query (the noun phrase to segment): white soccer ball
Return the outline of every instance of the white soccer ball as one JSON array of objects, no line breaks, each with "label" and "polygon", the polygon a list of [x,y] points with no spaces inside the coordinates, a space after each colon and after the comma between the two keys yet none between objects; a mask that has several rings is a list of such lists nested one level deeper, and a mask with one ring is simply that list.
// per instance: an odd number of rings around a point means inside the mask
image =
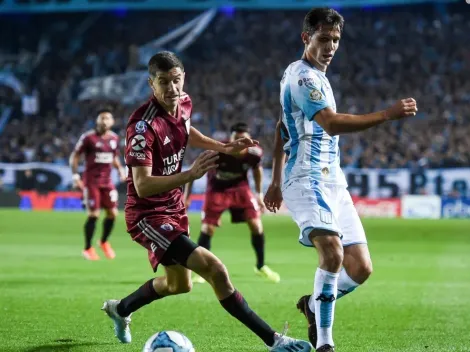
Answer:
[{"label": "white soccer ball", "polygon": [[195,351],[191,342],[186,336],[181,333],[173,331],[163,331],[155,334],[149,338],[145,344],[142,352],[195,352]]}]

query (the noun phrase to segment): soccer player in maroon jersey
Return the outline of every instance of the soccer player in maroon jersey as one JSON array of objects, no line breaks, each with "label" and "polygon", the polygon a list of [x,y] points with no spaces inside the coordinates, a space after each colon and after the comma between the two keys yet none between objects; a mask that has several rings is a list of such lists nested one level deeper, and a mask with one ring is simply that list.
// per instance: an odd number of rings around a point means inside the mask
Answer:
[{"label": "soccer player in maroon jersey", "polygon": [[[118,194],[112,182],[111,177],[112,166],[118,169],[122,182],[126,179],[125,170],[121,165],[118,152],[119,144],[119,137],[111,129],[114,123],[113,115],[109,109],[103,109],[98,112],[96,123],[96,128],[81,135],[70,157],[70,166],[72,170],[74,187],[82,190],[84,201],[88,214],[84,229],[85,233],[85,247],[82,255],[88,260],[100,260],[91,242],[94,234],[96,222],[100,214],[100,209],[104,208],[107,216],[103,222],[103,232],[99,244],[106,257],[112,260],[116,255],[108,240],[112,230],[117,213],[117,206]],[[82,180],[78,172],[79,161],[82,153],[85,157],[85,168]]]},{"label": "soccer player in maroon jersey", "polygon": [[[207,185],[202,214],[202,225],[198,245],[210,250],[212,237],[216,227],[220,226],[220,217],[225,210],[230,210],[232,223],[239,223],[246,222],[251,232],[251,242],[256,254],[255,274],[277,283],[281,280],[279,274],[270,269],[264,262],[265,252],[265,243],[261,213],[264,209],[262,190],[263,169],[261,163],[263,151],[259,145],[245,149],[237,155],[220,154],[217,168],[209,171],[207,175]],[[242,138],[251,138],[247,123],[239,122],[231,127],[230,142]],[[256,197],[251,191],[248,180],[248,169],[253,169],[253,177],[255,182]],[[189,210],[192,182],[186,186],[185,198],[186,208]],[[197,275],[192,280],[196,283],[204,283],[205,279]]]},{"label": "soccer player in maroon jersey", "polygon": [[[155,272],[160,263],[164,267],[165,275],[150,279],[134,292],[120,300],[107,300],[102,308],[114,322],[115,335],[123,343],[131,343],[130,322],[131,314],[147,304],[165,297],[189,292],[192,286],[191,271],[195,272],[210,283],[223,308],[261,338],[271,351],[312,351],[310,343],[278,334],[265,322],[252,311],[243,297],[233,286],[223,263],[209,251],[197,245],[189,239],[188,219],[183,198],[183,188],[185,184],[201,177],[209,170],[217,167],[218,152],[232,154],[258,144],[247,137],[225,144],[206,137],[190,125],[192,106],[191,98],[183,91],[185,74],[182,62],[172,52],[160,52],[149,60],[149,83],[153,91],[151,99],[135,111],[128,121],[126,139],[126,163],[129,168],[127,199],[125,210],[127,229],[133,240],[147,249],[150,263]],[[192,147],[210,150],[201,154],[188,171],[181,171],[184,154],[188,143]]]}]

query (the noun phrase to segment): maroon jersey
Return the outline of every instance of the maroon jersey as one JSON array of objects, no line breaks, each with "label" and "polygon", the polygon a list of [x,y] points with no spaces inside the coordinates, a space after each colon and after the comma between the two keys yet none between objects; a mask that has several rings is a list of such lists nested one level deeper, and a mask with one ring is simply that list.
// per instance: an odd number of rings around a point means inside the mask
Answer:
[{"label": "maroon jersey", "polygon": [[218,162],[219,166],[215,169],[208,172],[207,177],[207,192],[217,192],[240,187],[249,187],[247,173],[249,169],[258,167],[260,165],[263,152],[260,146],[258,146],[247,148],[247,153],[240,157],[237,157],[225,154],[220,154]]},{"label": "maroon jersey", "polygon": [[184,93],[181,98],[177,111],[176,117],[170,116],[157,101],[154,97],[136,110],[129,119],[126,132],[126,145],[125,158],[129,171],[127,190],[126,212],[131,212],[125,216],[129,219],[128,228],[146,214],[141,211],[168,216],[186,213],[183,201],[183,192],[181,187],[145,198],[139,198],[133,182],[132,167],[143,166],[152,167],[152,176],[167,176],[181,172],[183,158],[189,137],[190,125],[190,118],[192,110],[192,103],[190,97]]},{"label": "maroon jersey", "polygon": [[75,151],[76,153],[85,155],[85,170],[83,174],[83,179],[85,186],[107,187],[112,185],[111,177],[112,165],[114,158],[118,153],[119,139],[118,135],[111,131],[109,131],[104,134],[100,134],[95,130],[91,130],[81,135],[75,147]]}]

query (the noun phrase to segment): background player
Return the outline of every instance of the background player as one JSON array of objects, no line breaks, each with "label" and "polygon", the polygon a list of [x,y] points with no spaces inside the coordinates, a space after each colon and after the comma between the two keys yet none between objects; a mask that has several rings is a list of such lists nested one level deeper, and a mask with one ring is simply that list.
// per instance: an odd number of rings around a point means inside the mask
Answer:
[{"label": "background player", "polygon": [[[102,236],[99,244],[106,257],[112,260],[116,255],[108,240],[112,230],[117,213],[117,206],[118,194],[112,182],[111,177],[112,165],[118,170],[122,182],[126,179],[125,169],[121,165],[118,152],[119,144],[119,136],[110,130],[114,124],[114,119],[110,109],[103,109],[98,112],[96,123],[96,128],[85,133],[80,137],[70,157],[70,166],[72,170],[74,187],[82,190],[84,201],[88,214],[84,229],[85,235],[85,247],[82,255],[88,260],[100,260],[91,242],[94,234],[96,222],[100,213],[100,208],[105,208],[106,216],[103,222]],[[85,168],[82,181],[78,172],[78,167],[81,154],[85,155]]]},{"label": "background player", "polygon": [[[223,212],[228,209],[231,213],[232,223],[246,222],[251,232],[251,242],[256,254],[256,260],[255,273],[273,282],[280,282],[280,275],[264,264],[265,254],[265,240],[261,218],[261,214],[264,210],[264,204],[262,192],[263,176],[263,170],[261,162],[263,152],[260,146],[255,146],[246,149],[235,155],[220,154],[217,168],[208,172],[207,177],[207,185],[203,207],[201,232],[198,241],[198,245],[210,250],[212,237],[215,232],[215,228],[220,225],[220,218]],[[251,138],[247,124],[240,121],[231,127],[231,142],[243,138]],[[252,169],[256,193],[256,197],[251,191],[248,180],[248,169]],[[186,185],[185,199],[186,207],[189,210],[192,182]],[[200,283],[206,282],[203,278],[197,275],[193,278],[193,282]]]},{"label": "background player", "polygon": [[126,134],[126,163],[129,168],[127,199],[125,213],[127,228],[133,239],[147,249],[152,268],[155,272],[159,264],[164,265],[165,275],[149,280],[133,293],[121,300],[107,300],[102,308],[114,322],[115,334],[121,342],[128,343],[132,341],[129,326],[131,314],[143,306],[166,296],[190,292],[192,283],[190,275],[192,270],[209,282],[224,309],[261,338],[271,351],[311,351],[311,346],[308,342],[292,339],[276,333],[250,309],[244,298],[233,286],[223,263],[209,251],[197,245],[189,239],[188,219],[184,205],[183,188],[185,184],[201,177],[209,170],[215,168],[218,156],[216,152],[205,152],[198,157],[189,171],[181,172],[183,157],[188,143],[193,147],[231,154],[258,144],[247,138],[225,144],[208,138],[189,125],[192,108],[191,98],[183,91],[185,74],[182,62],[173,53],[163,52],[153,56],[149,63],[149,83],[153,91],[153,97],[133,113],[128,122]]},{"label": "background player", "polygon": [[[265,198],[266,207],[271,211],[278,210],[283,199],[293,218],[300,228],[299,242],[306,246],[315,246],[319,257],[319,266],[316,270],[313,295],[302,296],[297,306],[306,316],[309,324],[309,339],[319,352],[335,351],[332,334],[335,300],[351,292],[368,278],[373,270],[364,230],[347,188],[346,180],[340,166],[338,135],[363,130],[391,120],[413,116],[417,113],[416,102],[411,98],[399,101],[389,109],[365,115],[353,115],[336,113],[336,105],[331,87],[325,73],[339,45],[344,23],[342,16],[333,9],[313,9],[305,17],[301,36],[305,49],[302,59],[288,66],[281,81],[280,99],[282,107],[281,119],[277,126],[273,164],[273,178]],[[288,156],[281,194],[281,174],[285,158],[283,148]]]}]

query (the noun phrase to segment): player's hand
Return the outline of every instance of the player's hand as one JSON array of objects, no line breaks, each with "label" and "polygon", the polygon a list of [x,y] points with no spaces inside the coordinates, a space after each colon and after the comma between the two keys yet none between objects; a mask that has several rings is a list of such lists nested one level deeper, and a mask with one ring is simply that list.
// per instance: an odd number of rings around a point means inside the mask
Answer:
[{"label": "player's hand", "polygon": [[399,100],[392,106],[386,110],[387,117],[391,120],[396,120],[404,118],[409,117],[415,116],[418,110],[416,101],[412,98],[406,98],[408,99]]},{"label": "player's hand", "polygon": [[122,182],[126,182],[127,178],[127,176],[125,170],[122,170],[119,172],[120,176],[120,181]]},{"label": "player's hand", "polygon": [[260,212],[263,213],[264,213],[266,209],[262,194],[258,194],[256,199],[257,201],[257,203],[259,207]]},{"label": "player's hand", "polygon": [[212,151],[206,151],[201,153],[192,166],[189,171],[191,176],[191,179],[194,180],[201,178],[205,173],[212,169],[214,169],[218,166],[217,161],[219,158],[218,152]]},{"label": "player's hand", "polygon": [[84,187],[83,181],[80,179],[76,179],[74,180],[72,185],[73,189],[77,189],[83,191]]},{"label": "player's hand", "polygon": [[224,153],[227,154],[237,154],[247,148],[259,145],[259,142],[250,138],[244,137],[245,138],[241,138],[229,143],[226,143],[224,147]]},{"label": "player's hand", "polygon": [[270,212],[274,212],[275,213],[280,209],[283,199],[281,189],[282,188],[278,185],[270,184],[269,188],[268,189],[264,198],[264,203],[266,207]]}]

